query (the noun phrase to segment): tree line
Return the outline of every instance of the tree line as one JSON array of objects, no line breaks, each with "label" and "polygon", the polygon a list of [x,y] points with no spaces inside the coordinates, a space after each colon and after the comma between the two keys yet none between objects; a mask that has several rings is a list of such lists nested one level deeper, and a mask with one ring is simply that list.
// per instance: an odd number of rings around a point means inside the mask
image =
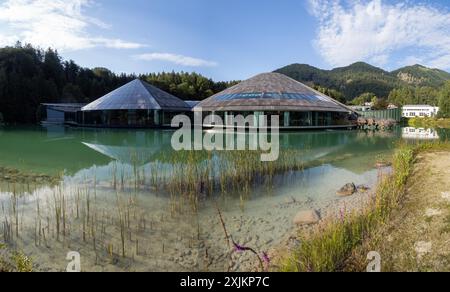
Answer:
[{"label": "tree line", "polygon": [[[0,48],[0,123],[18,124],[33,123],[39,122],[40,103],[88,103],[125,84],[136,78],[144,80],[184,100],[202,100],[229,87],[238,83],[237,81],[225,82],[216,82],[197,73],[173,72],[154,73],[137,75],[131,74],[116,74],[105,68],[83,68],[71,60],[63,60],[56,50],[49,49],[44,51],[29,45],[23,45],[18,43],[13,47]],[[330,86],[334,82],[330,74],[310,66],[302,65],[296,65],[280,72],[303,82],[310,83],[315,89],[344,103],[358,105],[367,102],[373,102],[376,109],[386,108],[388,104],[394,104],[398,106],[409,104],[427,104],[439,106],[441,117],[450,117],[450,81],[441,87],[421,86],[405,86],[401,83],[383,80],[387,76],[381,70],[362,63],[330,71],[341,79],[348,75],[356,89],[351,94],[341,90],[335,86]],[[390,85],[379,91],[380,86],[375,86],[377,78]],[[361,78],[362,72],[368,76],[362,84],[355,82],[356,77]]]},{"label": "tree line", "polygon": [[202,100],[231,86],[238,82],[216,82],[197,73],[155,73],[138,75],[132,74],[116,74],[105,68],[97,68],[91,69],[81,67],[71,60],[63,60],[56,50],[50,49],[42,50],[29,45],[18,43],[13,47],[0,48],[0,123],[17,124],[35,123],[39,121],[39,108],[42,103],[88,103],[129,82],[137,78],[144,80],[184,100]]},{"label": "tree line", "polygon": [[374,93],[368,92],[362,94],[354,99],[349,103],[352,105],[363,105],[366,103],[372,103],[375,110],[386,109],[390,103],[391,104],[401,107],[405,105],[415,105],[419,104],[437,106],[440,108],[439,117],[446,118],[450,118],[450,81],[447,81],[439,90],[431,87],[402,87],[393,89],[387,97],[377,97]]}]

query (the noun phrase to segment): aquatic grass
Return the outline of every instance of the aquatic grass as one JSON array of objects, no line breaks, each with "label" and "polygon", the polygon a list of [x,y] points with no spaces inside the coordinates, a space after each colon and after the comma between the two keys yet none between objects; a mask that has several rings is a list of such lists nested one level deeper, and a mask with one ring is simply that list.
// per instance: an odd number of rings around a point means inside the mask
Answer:
[{"label": "aquatic grass", "polygon": [[304,152],[288,150],[281,153],[279,161],[268,163],[260,161],[262,152],[256,151],[185,151],[175,152],[170,155],[163,156],[163,160],[152,162],[150,166],[149,179],[143,179],[144,182],[148,182],[151,186],[143,186],[149,189],[162,190],[168,193],[171,198],[185,197],[191,205],[194,212],[198,209],[198,205],[201,197],[209,196],[219,193],[242,193],[246,195],[240,196],[242,201],[246,200],[253,186],[262,184],[270,188],[273,177],[287,171],[296,171],[304,169]]}]

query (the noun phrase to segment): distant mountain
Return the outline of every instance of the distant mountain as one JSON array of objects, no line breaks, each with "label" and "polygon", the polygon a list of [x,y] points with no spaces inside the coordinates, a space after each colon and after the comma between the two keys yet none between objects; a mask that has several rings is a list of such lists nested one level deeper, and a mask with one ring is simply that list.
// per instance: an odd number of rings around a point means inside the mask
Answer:
[{"label": "distant mountain", "polygon": [[436,69],[430,69],[419,65],[403,68],[390,72],[363,62],[358,62],[346,67],[337,68],[332,70],[324,70],[305,64],[293,64],[274,71],[286,75],[301,82],[311,85],[319,86],[337,90],[341,92],[345,97],[345,99],[349,101],[362,94],[370,91],[380,97],[388,97],[390,92],[394,89],[405,87],[421,87],[425,86],[430,87],[437,88],[443,85],[446,81],[450,80],[450,73]]},{"label": "distant mountain", "polygon": [[409,84],[417,86],[423,86],[438,87],[443,85],[446,81],[450,80],[450,73],[442,70],[436,69],[432,69],[425,67],[421,65],[415,65],[398,69],[392,72],[397,78]]}]

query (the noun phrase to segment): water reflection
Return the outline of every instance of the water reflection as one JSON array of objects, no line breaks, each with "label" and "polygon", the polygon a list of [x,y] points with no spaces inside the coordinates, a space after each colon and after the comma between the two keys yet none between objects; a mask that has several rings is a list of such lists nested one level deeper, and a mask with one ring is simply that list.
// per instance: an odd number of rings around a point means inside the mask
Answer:
[{"label": "water reflection", "polygon": [[[54,127],[45,129],[0,129],[0,166],[20,169],[27,172],[56,174],[65,171],[61,186],[42,185],[29,188],[27,196],[20,196],[8,182],[5,186],[0,176],[0,200],[5,207],[0,212],[0,238],[8,236],[12,244],[32,255],[41,268],[52,270],[64,269],[67,249],[82,251],[85,271],[107,270],[116,271],[134,270],[141,271],[224,271],[229,269],[228,255],[229,249],[224,241],[223,227],[217,215],[217,206],[221,210],[229,231],[237,242],[253,247],[259,251],[267,251],[293,229],[292,219],[300,209],[324,209],[341,204],[335,192],[347,182],[376,186],[379,171],[373,166],[380,156],[389,156],[404,133],[401,128],[391,132],[335,131],[280,133],[280,147],[287,151],[292,150],[306,162],[311,162],[310,167],[286,173],[276,173],[268,184],[257,185],[245,192],[227,193],[200,199],[198,212],[173,212],[184,208],[189,208],[189,199],[176,201],[173,196],[163,196],[159,188],[133,188],[136,176],[124,177],[133,180],[129,188],[120,188],[117,182],[111,181],[113,169],[117,171],[119,181],[121,170],[132,172],[135,165],[146,172],[138,175],[140,179],[148,177],[144,184],[149,184],[150,168],[160,161],[170,162],[172,132],[168,131],[86,130]],[[230,270],[238,270],[250,259],[243,257],[235,260]],[[209,158],[199,155],[199,163],[205,163]]]},{"label": "water reflection", "polygon": [[[98,130],[74,129],[62,127],[47,127],[49,128],[8,129],[0,130],[1,135],[0,144],[0,166],[7,167],[31,172],[57,175],[63,172],[70,176],[95,167],[107,166],[113,161],[129,164],[139,161],[141,165],[149,163],[173,154],[171,146],[172,131],[142,130]],[[309,161],[323,159],[333,160],[332,157],[343,156],[378,155],[390,151],[401,138],[424,139],[439,139],[437,131],[430,130],[417,132],[410,128],[389,132],[337,131],[303,132],[299,133],[281,133],[279,137],[281,150],[292,149],[304,151],[305,160]],[[343,166],[349,168],[347,170],[360,172],[360,169],[352,169],[353,165]]]},{"label": "water reflection", "polygon": [[409,127],[407,127],[403,129],[402,139],[426,140],[436,140],[440,139],[440,137],[437,131],[433,129],[417,128]]}]

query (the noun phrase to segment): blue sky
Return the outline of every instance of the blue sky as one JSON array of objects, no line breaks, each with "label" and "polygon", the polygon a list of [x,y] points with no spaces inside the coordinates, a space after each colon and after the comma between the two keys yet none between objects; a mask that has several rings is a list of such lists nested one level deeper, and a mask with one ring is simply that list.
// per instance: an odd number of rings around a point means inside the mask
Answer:
[{"label": "blue sky", "polygon": [[9,45],[18,40],[43,47],[51,46],[59,50],[64,59],[73,59],[82,66],[91,67],[101,66],[109,68],[116,72],[137,73],[168,71],[195,71],[218,80],[244,79],[256,74],[274,70],[290,63],[306,63],[326,69],[338,66],[344,66],[357,61],[365,61],[387,69],[395,69],[399,67],[418,63],[447,70],[450,70],[450,5],[447,0],[423,1],[366,0],[141,0],[0,0],[0,46]]}]

